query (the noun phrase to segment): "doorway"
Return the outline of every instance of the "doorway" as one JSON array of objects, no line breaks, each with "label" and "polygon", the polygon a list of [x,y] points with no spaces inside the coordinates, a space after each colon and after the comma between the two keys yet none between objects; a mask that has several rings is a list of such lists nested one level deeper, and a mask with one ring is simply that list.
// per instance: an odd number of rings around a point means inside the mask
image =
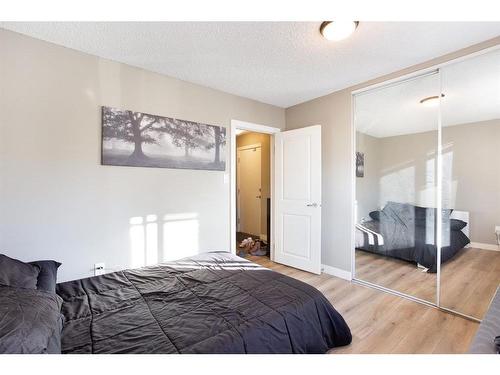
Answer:
[{"label": "doorway", "polygon": [[248,255],[248,249],[239,246],[249,236],[254,243],[259,242],[259,246],[265,249],[265,256],[273,259],[273,203],[274,147],[274,139],[273,134],[280,132],[281,129],[237,120],[232,120],[231,127],[231,176],[230,249],[233,254]]},{"label": "doorway", "polygon": [[317,274],[321,273],[321,125],[316,125],[285,131],[276,128],[235,120],[231,121],[230,194],[230,251],[234,254],[238,253],[237,237],[237,132],[245,131],[270,135],[269,168],[269,200],[266,200],[266,217],[268,252],[270,260],[299,269]]},{"label": "doorway", "polygon": [[237,164],[236,173],[236,205],[237,227],[236,239],[237,253],[243,255],[269,256],[268,235],[270,231],[270,213],[268,209],[270,202],[270,135],[261,133],[240,130],[236,136],[237,155],[236,160]]}]

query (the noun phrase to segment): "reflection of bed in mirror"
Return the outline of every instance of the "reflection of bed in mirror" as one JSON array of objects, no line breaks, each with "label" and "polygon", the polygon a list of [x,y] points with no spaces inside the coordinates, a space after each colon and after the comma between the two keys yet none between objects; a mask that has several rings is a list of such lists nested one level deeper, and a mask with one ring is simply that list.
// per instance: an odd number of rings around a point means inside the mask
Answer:
[{"label": "reflection of bed in mirror", "polygon": [[[410,262],[432,273],[436,271],[437,258],[436,243],[436,224],[435,215],[436,209],[417,206],[405,203],[388,202],[382,210],[370,212],[371,220],[364,221],[356,225],[356,249],[387,257],[399,259]],[[469,212],[443,209],[443,232],[441,252],[441,265],[452,259],[465,247],[470,243],[469,234]]]}]

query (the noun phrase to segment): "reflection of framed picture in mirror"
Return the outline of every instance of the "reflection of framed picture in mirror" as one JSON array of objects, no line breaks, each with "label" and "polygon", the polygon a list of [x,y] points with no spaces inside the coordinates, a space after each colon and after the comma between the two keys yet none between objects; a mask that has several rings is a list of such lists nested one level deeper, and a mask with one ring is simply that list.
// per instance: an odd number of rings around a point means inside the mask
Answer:
[{"label": "reflection of framed picture in mirror", "polygon": [[364,153],[360,152],[356,152],[356,177],[364,177]]}]

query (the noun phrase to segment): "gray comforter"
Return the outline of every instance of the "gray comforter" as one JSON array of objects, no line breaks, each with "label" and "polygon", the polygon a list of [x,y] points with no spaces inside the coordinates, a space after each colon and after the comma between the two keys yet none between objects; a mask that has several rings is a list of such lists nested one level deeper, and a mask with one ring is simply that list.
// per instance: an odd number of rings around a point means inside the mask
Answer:
[{"label": "gray comforter", "polygon": [[341,316],[318,290],[307,284],[264,268],[228,253],[209,253],[178,261],[134,270],[129,270],[58,284],[57,292],[64,300],[62,311],[65,317],[65,324],[62,337],[62,353],[322,353],[334,347],[350,344],[351,340],[350,330]]}]

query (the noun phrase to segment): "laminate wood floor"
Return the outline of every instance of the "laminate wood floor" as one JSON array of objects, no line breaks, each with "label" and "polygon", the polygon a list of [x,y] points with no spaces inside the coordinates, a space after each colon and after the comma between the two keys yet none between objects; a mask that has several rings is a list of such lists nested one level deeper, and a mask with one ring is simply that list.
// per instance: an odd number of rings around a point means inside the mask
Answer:
[{"label": "laminate wood floor", "polygon": [[[457,255],[441,266],[441,306],[481,319],[485,314],[500,282],[500,252],[473,248],[468,248],[460,250]],[[411,263],[362,251],[356,249],[356,279],[367,281],[435,303],[436,297],[436,274],[424,272]]]},{"label": "laminate wood floor", "polygon": [[273,262],[266,257],[249,256],[248,259],[265,267],[305,282],[319,289],[342,315],[351,329],[353,340],[349,346],[332,349],[329,353],[462,353],[466,353],[479,324],[406,299],[359,285],[325,274],[317,275],[302,271]]}]

